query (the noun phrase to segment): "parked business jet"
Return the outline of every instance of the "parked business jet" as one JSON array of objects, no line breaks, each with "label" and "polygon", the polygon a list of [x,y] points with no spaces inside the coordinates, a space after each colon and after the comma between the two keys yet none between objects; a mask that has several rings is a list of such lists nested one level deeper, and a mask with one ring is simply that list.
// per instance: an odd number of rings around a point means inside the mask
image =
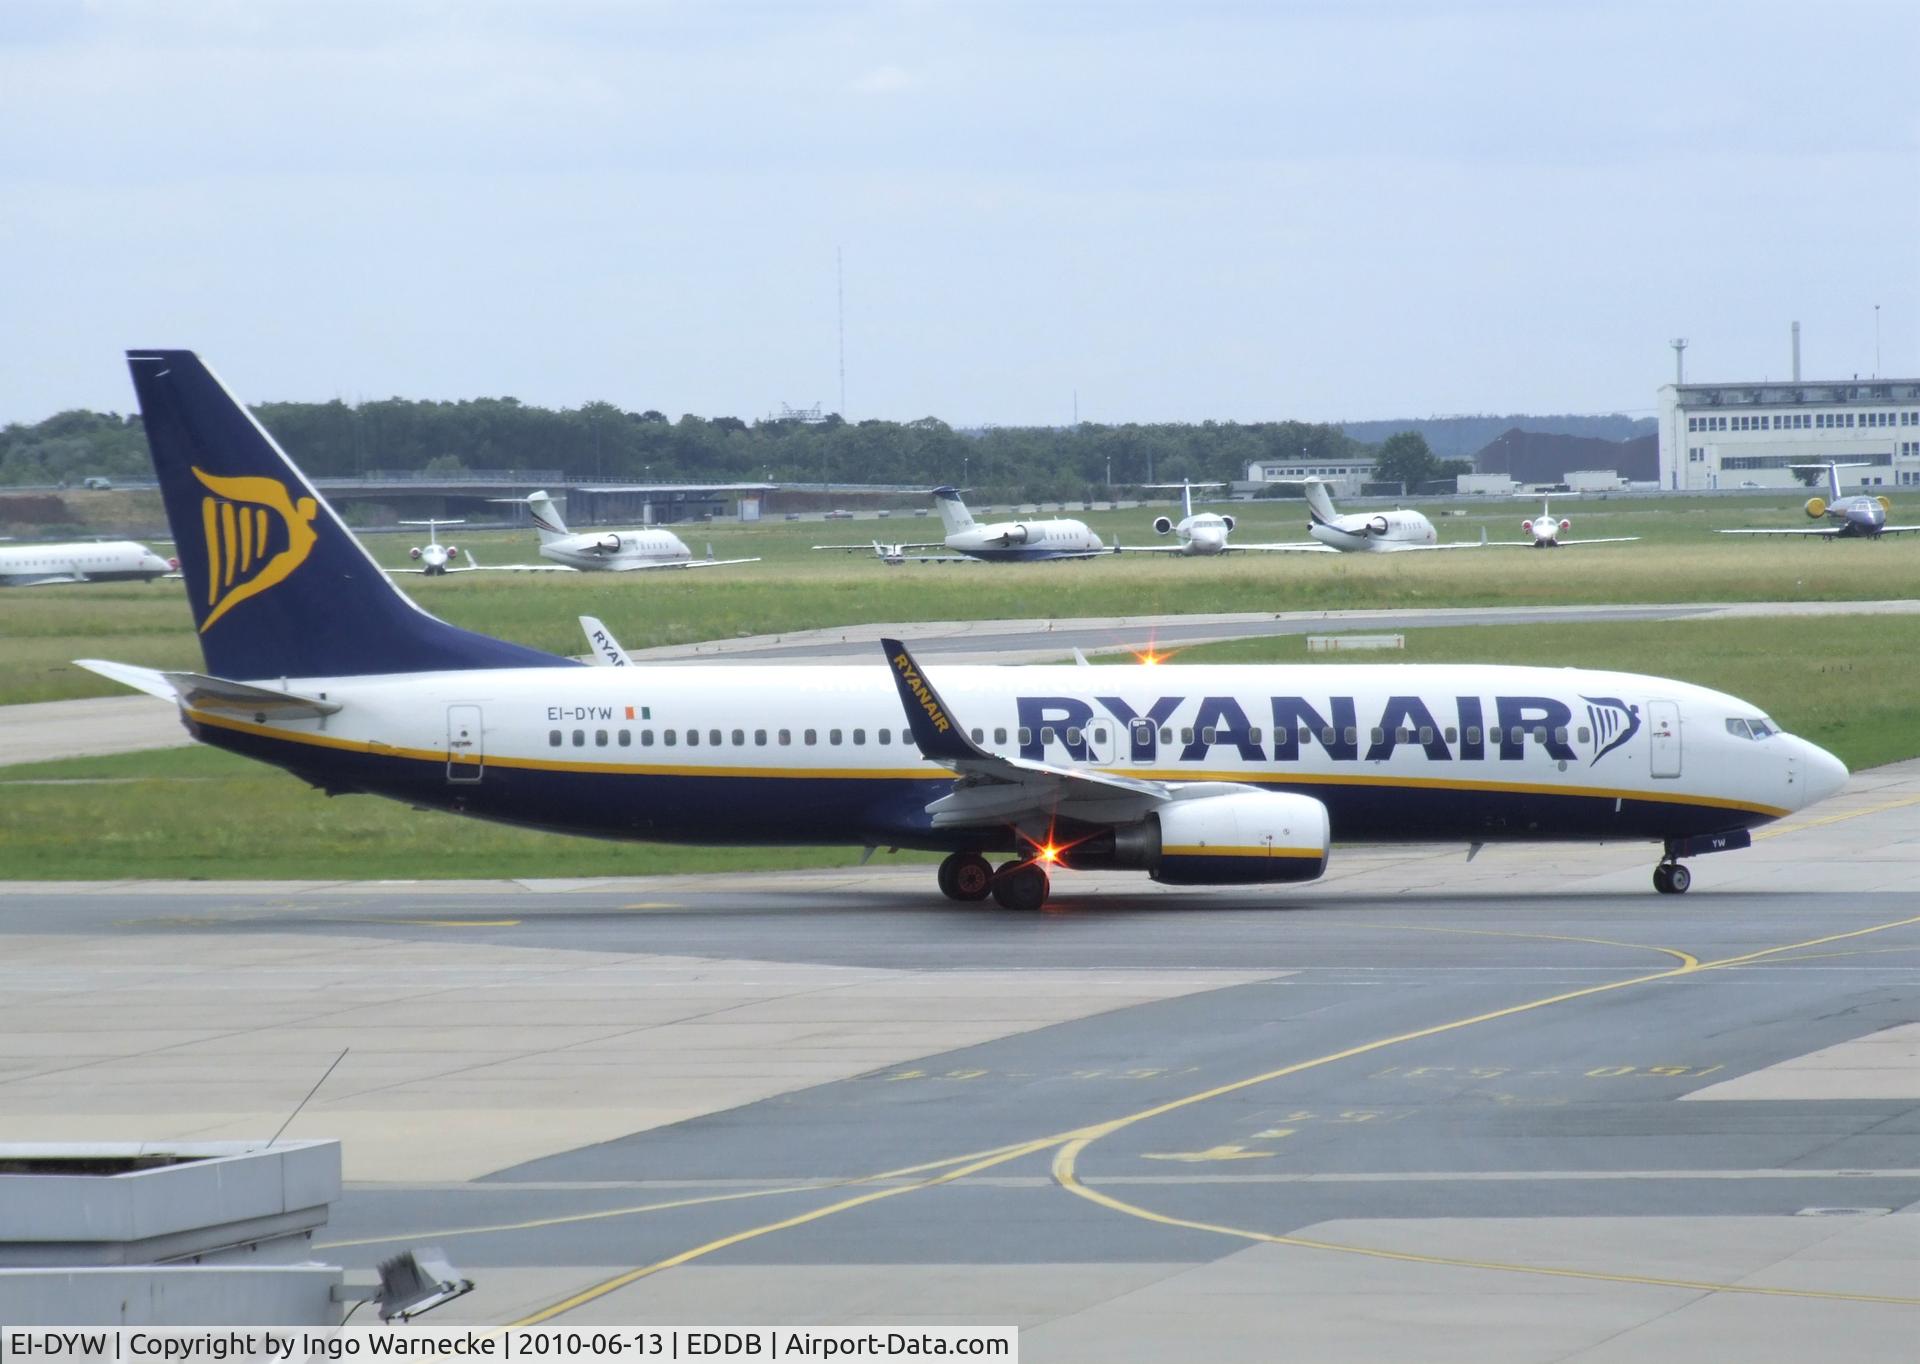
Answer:
[{"label": "parked business jet", "polygon": [[89,541],[64,543],[29,543],[0,546],[0,586],[31,586],[121,581],[147,581],[177,573],[178,562],[160,557],[140,543],[128,541]]},{"label": "parked business jet", "polygon": [[[497,821],[602,837],[711,844],[842,844],[943,850],[938,884],[950,898],[1035,909],[1048,897],[1051,873],[1080,868],[1136,869],[1173,885],[1292,883],[1320,877],[1334,841],[1658,840],[1656,888],[1674,894],[1691,884],[1683,858],[1747,846],[1751,830],[1838,792],[1848,772],[1830,753],[1778,730],[1753,703],[1680,681],[1610,671],[1500,666],[946,666],[929,673],[900,641],[882,641],[870,664],[593,667],[454,627],[422,611],[381,572],[296,467],[190,351],[134,351],[128,359],[164,501],[179,544],[206,672],[164,671],[89,659],[82,666],[176,704],[196,739],[290,770],[328,793],[367,793]],[[241,569],[230,547],[246,521],[255,553]]]},{"label": "parked business jet", "polygon": [[1807,517],[1816,520],[1825,519],[1829,524],[1814,527],[1786,528],[1725,529],[1717,532],[1724,534],[1814,536],[1828,539],[1847,538],[1878,538],[1883,535],[1920,532],[1920,525],[1893,525],[1886,522],[1891,508],[1890,500],[1883,496],[1857,495],[1849,497],[1842,495],[1838,471],[1844,468],[1871,467],[1861,463],[1826,463],[1790,465],[1793,470],[1820,469],[1827,472],[1828,497],[1811,497],[1804,506]]},{"label": "parked business jet", "polygon": [[709,546],[707,558],[694,559],[690,549],[673,532],[657,527],[608,531],[570,532],[547,493],[539,490],[523,498],[490,499],[495,502],[526,504],[540,540],[539,554],[563,566],[581,571],[631,571],[661,569],[691,569],[759,562],[758,558],[714,559]]},{"label": "parked business jet", "polygon": [[454,545],[440,545],[437,540],[437,527],[463,525],[465,521],[428,519],[423,521],[400,521],[401,525],[429,527],[428,544],[409,548],[409,558],[421,565],[416,568],[395,568],[383,570],[390,574],[417,574],[435,576],[476,571],[511,572],[567,572],[574,571],[560,564],[539,564],[481,565],[469,551],[465,556],[468,562],[463,566],[457,562],[458,550]]},{"label": "parked business jet", "polygon": [[1571,539],[1560,539],[1563,532],[1571,529],[1571,520],[1553,517],[1550,508],[1550,495],[1543,494],[1542,508],[1539,517],[1522,520],[1521,529],[1530,538],[1522,541],[1492,541],[1493,547],[1511,547],[1554,548],[1573,545],[1632,542],[1641,538],[1636,536]]},{"label": "parked business jet", "polygon": [[1384,512],[1341,515],[1335,511],[1324,481],[1314,476],[1295,480],[1275,480],[1302,485],[1310,514],[1308,529],[1312,541],[1268,545],[1261,548],[1299,552],[1389,552],[1480,548],[1486,543],[1484,533],[1480,541],[1439,543],[1435,528],[1424,514],[1406,508]]},{"label": "parked business jet", "polygon": [[[931,492],[947,533],[943,542],[886,546],[872,545],[884,563],[951,561],[958,557],[990,561],[1016,561],[1089,558],[1107,553],[1099,536],[1079,519],[1068,518],[977,524],[956,489],[945,485]],[[868,544],[813,545],[814,550],[867,550]],[[948,555],[925,555],[915,550],[943,548],[954,552]]]},{"label": "parked business jet", "polygon": [[1301,547],[1287,544],[1237,544],[1228,542],[1237,520],[1231,515],[1209,512],[1194,512],[1191,493],[1194,488],[1216,488],[1224,485],[1217,483],[1194,484],[1184,481],[1178,484],[1152,484],[1143,486],[1151,488],[1179,488],[1182,493],[1182,519],[1177,523],[1164,516],[1156,518],[1151,525],[1158,535],[1175,534],[1177,544],[1124,547],[1116,544],[1115,553],[1174,553],[1189,557],[1209,557],[1242,551],[1286,550]]}]

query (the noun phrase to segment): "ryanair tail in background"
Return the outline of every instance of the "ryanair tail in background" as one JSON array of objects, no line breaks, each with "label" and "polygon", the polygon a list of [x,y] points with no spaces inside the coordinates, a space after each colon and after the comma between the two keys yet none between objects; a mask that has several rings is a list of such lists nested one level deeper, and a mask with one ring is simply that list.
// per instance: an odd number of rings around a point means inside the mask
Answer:
[{"label": "ryanair tail in background", "polygon": [[424,612],[394,586],[267,433],[191,351],[133,351],[128,359],[153,460],[209,672],[231,680],[333,676],[527,666],[571,666],[571,661],[459,629]]}]

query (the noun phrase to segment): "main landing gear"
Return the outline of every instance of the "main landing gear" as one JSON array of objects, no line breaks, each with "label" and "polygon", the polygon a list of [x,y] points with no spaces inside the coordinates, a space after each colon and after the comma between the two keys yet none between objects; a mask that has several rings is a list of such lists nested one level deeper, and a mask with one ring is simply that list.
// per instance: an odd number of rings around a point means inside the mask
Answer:
[{"label": "main landing gear", "polygon": [[1043,907],[1050,891],[1050,880],[1042,868],[1031,862],[1009,861],[996,870],[978,853],[960,852],[949,855],[940,865],[937,876],[940,890],[949,898],[961,902],[979,902],[990,896],[1003,908],[1022,911],[1034,911]]},{"label": "main landing gear", "polygon": [[1691,875],[1687,868],[1677,861],[1664,861],[1654,868],[1652,876],[1654,888],[1661,894],[1685,894],[1690,887]]}]

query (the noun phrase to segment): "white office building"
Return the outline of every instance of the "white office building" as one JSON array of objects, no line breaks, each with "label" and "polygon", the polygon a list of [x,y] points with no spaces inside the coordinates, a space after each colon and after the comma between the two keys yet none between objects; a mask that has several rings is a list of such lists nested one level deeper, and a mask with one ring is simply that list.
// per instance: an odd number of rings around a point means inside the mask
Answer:
[{"label": "white office building", "polygon": [[1374,480],[1375,460],[1369,457],[1316,459],[1306,458],[1252,462],[1248,465],[1247,482],[1257,485],[1272,482],[1298,481],[1310,477],[1322,478],[1330,485],[1329,493],[1334,496],[1358,496],[1364,484]]},{"label": "white office building", "polygon": [[1871,466],[1842,472],[1843,487],[1920,486],[1920,379],[1853,379],[1842,381],[1797,381],[1666,385],[1660,389],[1659,463],[1661,487],[1679,491],[1750,487],[1800,488],[1790,464],[1831,461]]}]

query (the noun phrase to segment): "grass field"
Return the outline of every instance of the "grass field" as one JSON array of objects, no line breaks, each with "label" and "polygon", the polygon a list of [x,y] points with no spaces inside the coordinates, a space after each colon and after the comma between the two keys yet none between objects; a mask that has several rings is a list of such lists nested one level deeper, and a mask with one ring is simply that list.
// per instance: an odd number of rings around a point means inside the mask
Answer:
[{"label": "grass field", "polygon": [[[858,849],[723,850],[606,843],[505,828],[362,796],[327,798],[290,775],[210,749],[199,748],[0,768],[0,879],[75,879],[134,877],[309,878],[434,878],[635,875],[731,869],[843,865],[856,860]],[[1920,655],[1920,617],[1836,617],[1815,622],[1770,619],[1437,629],[1407,632],[1407,651],[1385,656],[1396,662],[1499,662],[1618,668],[1671,676],[1727,690],[1767,711],[1787,728],[1827,747],[1857,768],[1920,755],[1920,708],[1913,706],[1912,658]],[[1170,666],[1194,662],[1271,662],[1315,666],[1330,655],[1307,656],[1301,636],[1187,649]]]},{"label": "grass field", "polygon": [[[870,557],[810,552],[814,542],[938,536],[938,519],[913,517],[682,528],[697,552],[710,540],[721,556],[763,555],[761,563],[705,571],[616,574],[469,575],[401,581],[426,608],[458,624],[556,652],[582,652],[576,616],[598,614],[630,648],[865,622],[1440,606],[1727,600],[1840,600],[1911,596],[1920,580],[1920,538],[1842,544],[1712,536],[1712,525],[1807,524],[1796,497],[1569,500],[1563,507],[1579,535],[1643,534],[1643,543],[1559,550],[1370,555],[1245,554],[1209,561],[1154,554],[1033,565],[881,565]],[[0,704],[114,693],[112,685],[70,666],[73,657],[100,656],[161,668],[201,666],[179,583],[0,590]],[[1512,538],[1536,506],[1507,501],[1425,504],[1445,539]],[[1300,539],[1303,513],[1298,502],[1234,503],[1240,539]],[[532,535],[495,531],[458,538],[485,563],[535,559]],[[1149,543],[1153,509],[1083,514],[1110,543]],[[382,563],[404,566],[410,538],[381,533],[366,540]]]}]

